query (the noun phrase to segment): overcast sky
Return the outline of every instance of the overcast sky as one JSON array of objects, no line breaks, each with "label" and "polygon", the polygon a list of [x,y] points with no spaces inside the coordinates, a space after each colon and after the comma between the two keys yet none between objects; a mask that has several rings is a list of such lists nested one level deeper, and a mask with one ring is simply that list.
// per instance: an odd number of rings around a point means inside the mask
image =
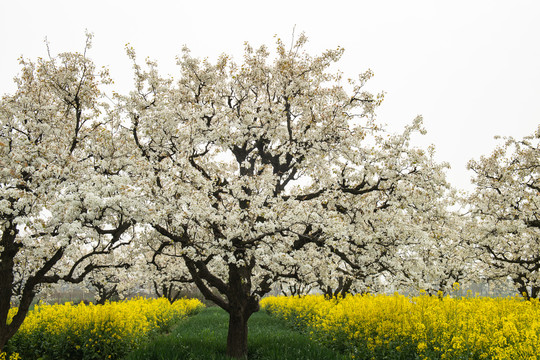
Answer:
[{"label": "overcast sky", "polygon": [[139,58],[149,57],[158,61],[164,74],[175,74],[175,56],[179,54],[183,45],[187,45],[195,56],[214,58],[225,52],[241,62],[244,41],[256,46],[264,44],[273,47],[275,34],[287,42],[291,40],[293,30],[306,33],[310,40],[308,50],[314,54],[329,48],[344,47],[346,51],[338,67],[348,78],[370,69],[376,74],[369,84],[370,91],[386,93],[385,100],[378,112],[378,119],[393,131],[400,131],[419,114],[423,115],[428,134],[415,142],[418,146],[435,145],[438,160],[449,162],[452,168],[448,173],[449,181],[458,188],[470,190],[470,174],[465,167],[469,160],[491,152],[499,141],[493,139],[495,135],[521,137],[533,133],[540,123],[540,1],[455,0],[451,1],[363,1],[280,1],[162,1],[158,0],[136,1],[21,0],[0,2],[0,95],[15,91],[12,79],[19,71],[18,57],[22,55],[27,58],[46,57],[45,36],[53,53],[84,50],[85,28],[94,34],[94,45],[89,55],[98,65],[108,66],[120,92],[127,91],[132,83],[131,66],[123,47],[129,42],[136,50]]}]

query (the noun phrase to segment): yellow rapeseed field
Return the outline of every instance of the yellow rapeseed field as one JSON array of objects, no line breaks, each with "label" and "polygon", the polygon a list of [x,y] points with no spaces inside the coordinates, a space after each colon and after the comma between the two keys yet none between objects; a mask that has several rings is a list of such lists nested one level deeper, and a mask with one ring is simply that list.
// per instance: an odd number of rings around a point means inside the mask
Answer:
[{"label": "yellow rapeseed field", "polygon": [[3,353],[0,353],[0,360],[21,360],[20,355],[17,353],[12,354],[8,357],[6,353],[5,352],[1,352]]},{"label": "yellow rapeseed field", "polygon": [[117,302],[110,302],[103,305],[65,303],[61,305],[38,304],[28,315],[18,332],[8,343],[8,349],[21,355],[21,359],[32,358],[38,358],[45,355],[49,358],[76,359],[117,359],[138,346],[146,339],[151,332],[168,330],[174,320],[196,312],[205,306],[197,299],[183,299],[170,304],[166,298],[154,299],[137,298],[132,300]]},{"label": "yellow rapeseed field", "polygon": [[429,296],[424,294],[414,297],[399,295],[368,295],[349,296],[339,299],[326,300],[323,296],[313,295],[298,297],[271,297],[261,300],[261,306],[269,312],[288,321],[309,332],[313,338],[350,354],[352,358],[373,359],[383,358],[388,359],[537,359],[540,353],[540,305],[537,300],[527,301],[520,298],[503,298],[469,297],[459,298]]}]

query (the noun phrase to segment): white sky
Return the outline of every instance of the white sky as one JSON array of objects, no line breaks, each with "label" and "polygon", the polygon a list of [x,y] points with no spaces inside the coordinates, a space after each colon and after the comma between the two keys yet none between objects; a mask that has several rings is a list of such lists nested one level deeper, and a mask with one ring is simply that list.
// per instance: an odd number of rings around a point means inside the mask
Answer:
[{"label": "white sky", "polygon": [[240,63],[245,40],[256,46],[265,44],[272,48],[275,33],[288,43],[294,26],[297,33],[304,31],[311,40],[308,47],[313,54],[341,45],[346,51],[338,67],[348,77],[353,77],[369,68],[376,72],[368,87],[374,92],[386,91],[385,101],[378,112],[379,121],[387,124],[390,130],[399,131],[417,115],[422,113],[428,134],[415,142],[421,146],[434,144],[437,150],[437,160],[451,163],[448,179],[458,188],[470,190],[470,174],[465,167],[469,160],[491,152],[499,141],[493,139],[495,135],[521,137],[532,134],[540,123],[540,1],[457,0],[451,1],[358,0],[354,1],[253,1],[168,1],[154,0],[138,1],[21,0],[0,2],[0,95],[14,90],[12,79],[20,70],[17,60],[20,55],[30,59],[47,56],[43,39],[47,37],[53,53],[68,51],[83,51],[86,29],[94,33],[94,45],[89,55],[99,66],[108,66],[120,92],[128,91],[132,82],[131,67],[124,50],[125,43],[131,43],[140,58],[149,57],[158,61],[164,74],[175,74],[175,56],[179,54],[183,45],[187,45],[195,56],[215,58],[223,52],[230,53]]}]

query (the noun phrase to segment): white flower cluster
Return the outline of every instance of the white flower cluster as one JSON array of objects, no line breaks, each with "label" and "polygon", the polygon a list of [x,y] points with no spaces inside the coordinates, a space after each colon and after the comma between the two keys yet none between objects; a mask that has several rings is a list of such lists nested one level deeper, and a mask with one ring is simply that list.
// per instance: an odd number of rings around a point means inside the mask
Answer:
[{"label": "white flower cluster", "polygon": [[[87,276],[87,286],[109,292],[102,284],[113,283],[115,292],[124,293],[142,277],[157,290],[169,293],[170,285],[193,281],[204,295],[226,309],[237,308],[230,302],[245,302],[238,307],[255,311],[257,300],[276,284],[290,290],[317,288],[330,294],[388,287],[422,287],[429,291],[448,290],[454,282],[470,279],[471,272],[488,271],[477,259],[495,263],[497,276],[515,276],[515,281],[536,284],[538,205],[538,165],[537,137],[530,137],[520,142],[511,139],[490,157],[471,163],[479,190],[471,198],[475,224],[450,211],[456,196],[444,178],[447,165],[434,161],[434,150],[410,147],[411,135],[425,132],[420,116],[400,134],[387,134],[373,115],[383,96],[365,92],[364,85],[373,73],[366,72],[346,90],[341,84],[341,75],[329,71],[344,51],[340,48],[313,57],[303,51],[306,38],[302,35],[291,50],[278,39],[275,57],[264,47],[255,50],[248,45],[241,66],[224,55],[215,64],[192,57],[187,49],[178,60],[179,72],[175,77],[161,77],[154,61],[139,66],[133,48],[127,51],[134,64],[135,88],[129,95],[114,95],[116,106],[108,105],[100,88],[111,83],[106,70],[100,71],[84,55],[67,53],[48,60],[23,61],[17,92],[0,101],[0,255],[6,278],[13,278],[10,297],[20,296],[29,285],[32,295],[44,284],[65,280],[79,283]],[[525,280],[522,275],[524,268],[532,269]],[[511,146],[516,156],[505,156]]]}]

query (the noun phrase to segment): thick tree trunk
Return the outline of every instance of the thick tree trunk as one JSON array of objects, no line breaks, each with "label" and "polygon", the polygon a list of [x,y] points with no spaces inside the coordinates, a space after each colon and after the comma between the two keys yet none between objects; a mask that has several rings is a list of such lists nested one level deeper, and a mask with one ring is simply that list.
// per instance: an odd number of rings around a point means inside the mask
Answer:
[{"label": "thick tree trunk", "polygon": [[16,323],[7,324],[9,311],[11,307],[11,297],[13,293],[14,273],[14,259],[21,245],[14,242],[18,231],[15,226],[11,221],[1,235],[0,246],[2,246],[3,250],[0,254],[0,353],[1,353],[8,340],[12,337],[18,327]]},{"label": "thick tree trunk", "polygon": [[259,309],[258,300],[250,294],[251,284],[251,275],[249,267],[241,267],[231,264],[229,267],[229,292],[227,295],[228,300],[229,324],[227,343],[227,355],[236,359],[247,359],[248,348],[247,344],[248,340],[248,321],[250,316]]},{"label": "thick tree trunk", "polygon": [[12,338],[21,326],[23,321],[26,316],[27,310],[22,309],[18,311],[23,315],[19,317],[14,318],[10,324],[4,323],[0,324],[0,354],[3,350],[8,341]]},{"label": "thick tree trunk", "polygon": [[[4,347],[9,340],[14,336],[19,329],[27,315],[29,311],[31,304],[34,299],[36,295],[34,291],[35,284],[33,283],[34,279],[32,277],[31,281],[27,281],[27,282],[23,291],[19,305],[17,311],[11,320],[11,322],[7,325],[7,318],[2,320],[0,323],[0,353],[2,352]],[[9,311],[9,307],[7,310]]]},{"label": "thick tree trunk", "polygon": [[[251,272],[255,263],[252,263],[248,266],[238,266],[234,264],[229,264],[229,274],[227,284],[212,274],[206,267],[206,263],[202,261],[195,262],[188,258],[184,258],[187,267],[195,283],[206,299],[210,300],[229,313],[229,324],[227,340],[227,348],[226,352],[229,357],[236,359],[247,359],[248,351],[248,321],[251,315],[259,310],[259,298],[271,290],[267,282],[263,281],[261,291],[254,293],[251,288]],[[208,285],[213,286],[213,290]]]},{"label": "thick tree trunk", "polygon": [[248,320],[250,315],[245,314],[244,311],[231,311],[229,315],[229,324],[227,340],[227,356],[237,359],[247,359],[248,347]]},{"label": "thick tree trunk", "polygon": [[9,339],[10,338],[6,336],[8,335],[3,331],[0,331],[0,354],[1,354],[4,348],[4,347]]},{"label": "thick tree trunk", "polygon": [[[23,296],[23,298],[15,316],[14,316],[9,324],[7,322],[7,318],[2,320],[0,324],[0,353],[3,351],[4,347],[7,343],[15,334],[18,330],[22,324],[29,310],[30,304],[33,299],[35,294],[33,292],[30,296]],[[9,307],[7,310],[9,311]]]}]

